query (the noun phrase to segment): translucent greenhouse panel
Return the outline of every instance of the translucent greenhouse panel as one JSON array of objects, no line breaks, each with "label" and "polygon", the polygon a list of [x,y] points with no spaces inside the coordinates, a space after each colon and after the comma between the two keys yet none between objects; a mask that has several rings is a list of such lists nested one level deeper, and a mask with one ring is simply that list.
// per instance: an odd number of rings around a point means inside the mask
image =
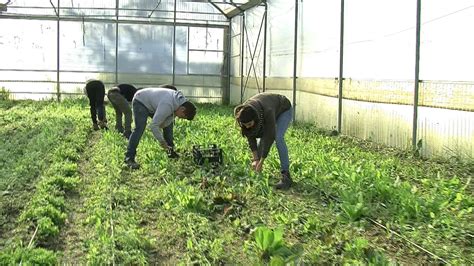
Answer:
[{"label": "translucent greenhouse panel", "polygon": [[325,0],[323,1],[305,1],[299,5],[300,17],[298,39],[298,47],[299,51],[298,56],[298,77],[308,77],[331,78],[338,77],[339,73],[340,33],[340,1]]},{"label": "translucent greenhouse panel", "polygon": [[223,57],[224,53],[223,49],[224,41],[224,29],[211,28],[191,27],[189,29],[189,65],[188,74],[210,74],[219,75],[222,73],[223,63]]},{"label": "translucent greenhouse panel", "polygon": [[175,70],[175,74],[180,75],[184,74],[188,74],[188,27],[176,27],[176,49]]},{"label": "translucent greenhouse panel", "polygon": [[421,29],[421,36],[420,79],[425,80],[474,81],[473,69],[474,55],[474,35],[472,32],[472,25],[474,25],[474,9],[472,0],[445,1],[439,0],[431,0],[423,3],[421,13],[422,22]]},{"label": "translucent greenhouse panel", "polygon": [[172,43],[173,37],[173,26],[153,25],[123,24],[119,24],[119,71],[121,73],[143,73],[172,74],[172,61],[173,47]]},{"label": "translucent greenhouse panel", "polygon": [[220,75],[222,70],[223,64],[223,52],[201,51],[189,51],[189,74],[209,74]]},{"label": "translucent greenhouse panel", "polygon": [[295,2],[286,0],[276,0],[268,2],[268,15],[267,56],[268,54],[267,62],[268,76],[273,77],[293,77],[294,53],[294,34]]},{"label": "translucent greenhouse panel", "polygon": [[99,23],[62,21],[60,25],[60,30],[61,34],[60,41],[60,63],[61,71],[65,72],[72,71],[86,71],[109,72],[115,71],[115,24],[111,23]]},{"label": "translucent greenhouse panel", "polygon": [[[56,14],[53,7],[49,1],[42,1],[20,0],[14,0],[16,1],[11,1],[7,8],[7,12],[2,13],[8,15],[48,15],[55,16]],[[53,0],[56,6],[57,0]],[[0,3],[5,3],[9,1],[3,1]]]},{"label": "translucent greenhouse panel", "polygon": [[[115,16],[116,0],[82,0],[78,1],[68,0],[61,0],[60,5],[60,15],[63,17],[74,17],[97,18],[106,18],[113,19]],[[53,0],[51,3],[57,8],[57,1]]]},{"label": "translucent greenhouse panel", "polygon": [[[56,70],[56,66],[57,54],[56,50],[57,44],[57,27],[55,21],[38,21],[30,20],[2,19],[0,30],[0,46],[1,52],[0,69],[21,69],[26,70],[30,69],[41,70]],[[14,76],[9,79],[17,79]],[[19,75],[24,76],[24,74],[19,73]]]},{"label": "translucent greenhouse panel", "polygon": [[[57,63],[57,45],[56,41],[57,31],[56,21],[46,21],[2,19],[0,30],[0,49],[1,53],[0,66],[0,86],[11,92],[55,92],[55,86]],[[33,95],[23,93],[12,95],[17,99]],[[38,95],[39,99],[46,95]]]},{"label": "translucent greenhouse panel", "polygon": [[240,65],[241,43],[241,21],[242,21],[240,16],[239,16],[232,18],[231,29],[231,42],[230,46],[231,52],[230,50],[231,62],[231,68],[230,72],[231,76],[236,77],[240,76]]},{"label": "translucent greenhouse panel", "polygon": [[405,80],[414,78],[415,64],[415,37],[416,15],[416,1],[410,0],[392,0],[388,1],[368,0],[363,1],[351,0],[347,0],[345,8],[344,65],[344,74],[345,78],[361,79],[392,79]]},{"label": "translucent greenhouse panel", "polygon": [[223,51],[223,47],[224,43],[223,38],[224,38],[223,29],[215,28],[191,27],[189,30],[189,49],[197,49],[212,50],[216,50]]}]

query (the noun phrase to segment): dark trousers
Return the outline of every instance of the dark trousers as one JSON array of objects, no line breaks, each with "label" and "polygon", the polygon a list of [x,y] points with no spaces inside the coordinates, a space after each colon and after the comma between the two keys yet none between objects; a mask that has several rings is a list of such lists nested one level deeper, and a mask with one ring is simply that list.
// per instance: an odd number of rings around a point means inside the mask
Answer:
[{"label": "dark trousers", "polygon": [[[108,93],[109,102],[111,103],[114,108],[116,115],[116,124],[115,128],[120,132],[130,133],[131,131],[132,115],[132,111],[129,103],[123,95],[117,90],[111,89]],[[125,117],[124,121],[124,125],[122,125],[122,113]]]},{"label": "dark trousers", "polygon": [[105,88],[104,84],[100,81],[93,80],[87,83],[86,86],[86,90],[87,96],[89,100],[90,110],[91,119],[94,124],[97,124],[97,119],[100,121],[106,122],[106,115],[104,103],[105,92]]}]

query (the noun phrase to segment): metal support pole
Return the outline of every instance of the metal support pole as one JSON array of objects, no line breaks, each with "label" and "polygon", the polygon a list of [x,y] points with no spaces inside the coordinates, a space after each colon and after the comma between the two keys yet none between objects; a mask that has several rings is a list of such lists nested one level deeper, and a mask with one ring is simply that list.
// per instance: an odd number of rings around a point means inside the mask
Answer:
[{"label": "metal support pole", "polygon": [[245,30],[244,32],[245,26],[245,13],[242,13],[241,20],[241,50],[240,57],[241,55],[240,72],[240,76],[241,74],[240,81],[241,92],[240,103],[244,102],[243,101],[243,83],[244,63],[244,59],[245,43],[244,45],[245,37]]},{"label": "metal support pole", "polygon": [[267,15],[268,7],[266,2],[264,2],[264,9],[265,7],[264,16],[265,21],[264,28],[264,34],[263,53],[263,83],[262,81],[263,92],[265,92],[266,88],[266,54],[267,36],[267,23],[268,17]]},{"label": "metal support pole", "polygon": [[57,79],[56,83],[57,89],[56,87],[57,93],[57,99],[59,103],[61,99],[60,86],[60,0],[58,0],[57,3],[58,6],[57,11]]},{"label": "metal support pole", "polygon": [[295,14],[294,41],[294,55],[293,76],[293,122],[297,121],[296,120],[296,97],[297,77],[297,70],[298,44],[297,39],[298,41],[298,4],[299,0],[295,0]]},{"label": "metal support pole", "polygon": [[118,82],[118,59],[119,61],[118,55],[119,57],[118,50],[118,45],[119,37],[118,39],[119,31],[118,26],[120,25],[118,24],[119,18],[119,0],[116,0],[116,26],[115,45],[115,57],[116,55],[115,62],[115,83],[117,86]]},{"label": "metal support pole", "polygon": [[337,129],[338,133],[342,133],[342,116],[343,94],[343,65],[344,59],[343,61],[344,49],[344,0],[341,0],[340,26],[340,55],[339,62],[338,91],[338,114]]},{"label": "metal support pole", "polygon": [[173,43],[172,60],[173,60],[172,67],[172,83],[174,86],[175,82],[175,76],[176,58],[176,18],[177,4],[177,0],[175,0],[174,3],[174,13],[173,33],[173,37],[172,41]]},{"label": "metal support pole", "polygon": [[223,88],[224,91],[222,95],[223,97],[222,103],[226,105],[230,103],[230,87],[231,78],[230,80],[231,70],[231,44],[232,41],[231,32],[232,27],[230,23],[230,26],[224,30],[224,31],[226,38],[226,43],[224,43],[224,52],[226,55],[227,60],[224,61],[225,65],[226,73],[224,76],[225,80]]},{"label": "metal support pole", "polygon": [[420,39],[421,31],[420,33],[421,27],[421,0],[417,0],[416,24],[416,48],[415,61],[416,59],[415,66],[415,76],[414,99],[413,122],[412,143],[413,149],[416,150],[417,148],[417,134],[418,112],[419,88],[419,82],[420,82],[419,78],[420,56]]}]

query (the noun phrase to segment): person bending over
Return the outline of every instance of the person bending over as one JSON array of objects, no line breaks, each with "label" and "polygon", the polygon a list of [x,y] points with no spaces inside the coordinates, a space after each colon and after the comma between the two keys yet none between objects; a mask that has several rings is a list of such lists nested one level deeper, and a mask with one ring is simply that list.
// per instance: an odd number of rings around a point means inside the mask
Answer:
[{"label": "person bending over", "polygon": [[[258,172],[262,170],[264,162],[273,143],[275,141],[278,152],[280,161],[281,179],[275,186],[278,189],[288,189],[293,183],[290,176],[289,167],[290,163],[289,160],[288,151],[284,136],[289,125],[292,119],[292,108],[291,103],[285,96],[271,93],[260,93],[250,98],[242,104],[235,107],[234,114],[236,121],[240,127],[242,136],[247,138],[252,154],[253,159],[251,165],[254,170]],[[257,138],[259,138],[259,142],[257,144]]]},{"label": "person bending over", "polygon": [[[131,134],[132,112],[130,105],[135,94],[137,90],[133,85],[127,84],[120,84],[115,87],[109,90],[107,96],[115,111],[116,115],[116,123],[115,127],[117,131],[123,134],[125,138],[129,139]],[[122,122],[122,113],[124,117],[123,125]]]},{"label": "person bending over", "polygon": [[94,130],[104,129],[108,129],[107,125],[106,114],[104,103],[105,91],[105,87],[102,81],[98,80],[87,80],[85,88],[85,92],[89,100],[91,118],[93,125]]},{"label": "person bending over", "polygon": [[174,150],[173,129],[174,117],[190,120],[192,120],[196,114],[196,108],[194,104],[187,100],[180,91],[166,88],[144,88],[137,91],[132,101],[132,105],[135,127],[130,136],[125,157],[125,162],[127,166],[133,169],[138,169],[139,165],[135,160],[137,148],[146,126],[148,116],[152,116],[152,122],[149,126],[154,136],[159,142],[162,147],[168,152],[168,157],[178,157]]}]

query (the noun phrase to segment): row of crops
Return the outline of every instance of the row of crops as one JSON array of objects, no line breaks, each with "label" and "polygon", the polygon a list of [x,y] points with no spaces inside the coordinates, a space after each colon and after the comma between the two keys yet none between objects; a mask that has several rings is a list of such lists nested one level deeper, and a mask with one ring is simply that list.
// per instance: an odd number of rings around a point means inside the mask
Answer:
[{"label": "row of crops", "polygon": [[[174,132],[180,159],[170,160],[157,144],[150,132],[146,132],[140,144],[137,159],[143,167],[133,172],[122,165],[127,141],[113,131],[92,131],[89,124],[87,106],[83,101],[49,102],[18,102],[2,101],[0,105],[0,129],[3,143],[0,149],[0,264],[30,263],[35,264],[78,263],[107,264],[260,264],[281,265],[289,263],[326,264],[411,264],[434,263],[472,264],[474,260],[473,239],[473,190],[471,179],[474,167],[472,162],[444,162],[426,161],[404,152],[384,148],[347,138],[330,136],[309,125],[293,125],[286,134],[291,163],[290,171],[297,183],[287,192],[274,191],[272,185],[278,181],[279,163],[276,148],[272,149],[263,172],[258,174],[249,168],[250,156],[245,140],[234,126],[231,107],[200,104],[195,121],[177,121]],[[224,164],[217,168],[208,165],[198,166],[192,161],[191,147],[195,145],[217,144],[224,152]]]}]

